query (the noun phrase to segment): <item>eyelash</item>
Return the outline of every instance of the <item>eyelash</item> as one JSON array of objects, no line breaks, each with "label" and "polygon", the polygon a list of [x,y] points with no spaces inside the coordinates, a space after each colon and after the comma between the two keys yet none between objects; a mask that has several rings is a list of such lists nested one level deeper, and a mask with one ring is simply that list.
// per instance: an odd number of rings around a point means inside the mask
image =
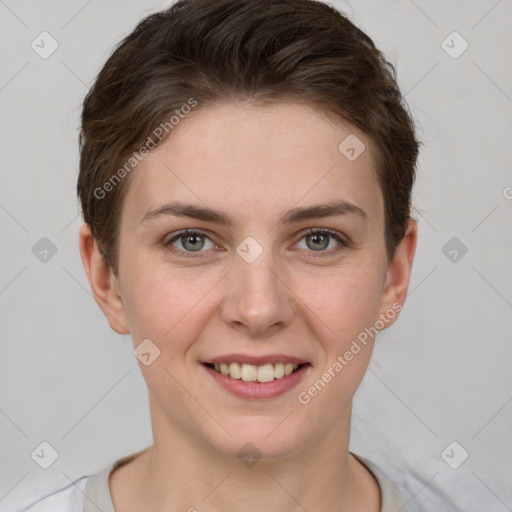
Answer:
[{"label": "eyelash", "polygon": [[[311,255],[311,257],[322,257],[325,255],[333,255],[338,253],[345,249],[351,248],[352,246],[351,242],[347,239],[341,236],[338,232],[325,228],[308,228],[302,235],[299,241],[309,235],[320,234],[327,234],[336,240],[339,244],[339,246],[333,249],[321,251],[320,250],[318,255]],[[214,242],[208,234],[201,230],[182,230],[164,244],[165,248],[174,253],[180,253],[180,256],[194,258],[201,257],[200,254],[206,251],[196,251],[197,255],[192,251],[185,251],[177,248],[172,245],[175,241],[190,235],[197,234],[202,235]],[[314,251],[307,251],[313,253]]]}]

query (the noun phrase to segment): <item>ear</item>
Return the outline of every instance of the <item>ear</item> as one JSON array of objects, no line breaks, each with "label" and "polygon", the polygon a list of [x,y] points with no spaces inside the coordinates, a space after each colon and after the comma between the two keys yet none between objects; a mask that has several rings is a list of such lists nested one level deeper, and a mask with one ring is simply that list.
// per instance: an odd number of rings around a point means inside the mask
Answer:
[{"label": "ear", "polygon": [[107,318],[112,329],[119,334],[128,334],[130,331],[128,325],[120,292],[118,280],[100,252],[96,242],[87,223],[83,223],[79,232],[79,244],[82,262],[89,281],[92,292],[97,303]]},{"label": "ear", "polygon": [[390,262],[381,300],[380,314],[382,319],[386,320],[386,328],[394,323],[399,315],[395,312],[400,312],[405,301],[407,293],[417,241],[417,223],[412,217],[409,221],[405,236],[396,248],[393,260]]}]

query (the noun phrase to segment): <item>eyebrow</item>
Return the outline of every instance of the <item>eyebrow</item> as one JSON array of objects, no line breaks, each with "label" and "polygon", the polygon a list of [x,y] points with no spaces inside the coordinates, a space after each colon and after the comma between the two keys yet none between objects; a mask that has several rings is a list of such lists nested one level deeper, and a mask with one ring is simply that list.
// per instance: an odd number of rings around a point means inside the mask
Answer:
[{"label": "eyebrow", "polygon": [[[284,213],[278,220],[279,224],[286,225],[305,220],[309,220],[334,216],[342,216],[351,215],[359,217],[364,220],[368,219],[367,213],[362,209],[353,203],[343,200],[335,200],[327,203],[315,205],[307,207],[299,207],[293,208]],[[209,222],[217,223],[231,228],[235,223],[233,217],[226,212],[221,210],[217,210],[197,205],[183,203],[176,201],[161,206],[144,214],[140,222],[142,224],[146,223],[151,220],[163,216],[170,216],[187,217]]]}]

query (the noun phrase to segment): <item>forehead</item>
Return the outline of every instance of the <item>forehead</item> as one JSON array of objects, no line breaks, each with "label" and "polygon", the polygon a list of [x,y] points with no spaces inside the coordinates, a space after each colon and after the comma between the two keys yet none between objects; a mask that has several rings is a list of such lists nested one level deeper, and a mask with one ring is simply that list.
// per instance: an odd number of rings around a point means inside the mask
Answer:
[{"label": "forehead", "polygon": [[146,156],[132,172],[131,181],[124,201],[123,216],[132,225],[139,223],[145,213],[172,200],[176,200],[230,211],[242,222],[257,222],[268,218],[269,222],[282,212],[295,206],[306,206],[341,199],[354,203],[366,211],[369,217],[378,218],[383,212],[382,198],[375,171],[373,143],[368,137],[347,123],[331,121],[308,105],[283,103],[257,108],[239,106],[232,104],[219,104],[198,110],[181,121],[166,141]]}]

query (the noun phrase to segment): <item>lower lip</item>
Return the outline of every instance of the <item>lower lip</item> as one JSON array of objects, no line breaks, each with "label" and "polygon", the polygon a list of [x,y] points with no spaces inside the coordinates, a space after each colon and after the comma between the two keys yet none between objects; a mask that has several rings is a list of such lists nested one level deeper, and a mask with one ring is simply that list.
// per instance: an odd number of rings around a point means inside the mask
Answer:
[{"label": "lower lip", "polygon": [[225,389],[234,395],[243,398],[250,398],[259,399],[272,398],[280,395],[291,389],[299,383],[310,369],[310,365],[303,365],[289,375],[266,383],[252,382],[247,382],[240,379],[234,379],[219,372],[203,364],[202,365],[217,382]]}]

